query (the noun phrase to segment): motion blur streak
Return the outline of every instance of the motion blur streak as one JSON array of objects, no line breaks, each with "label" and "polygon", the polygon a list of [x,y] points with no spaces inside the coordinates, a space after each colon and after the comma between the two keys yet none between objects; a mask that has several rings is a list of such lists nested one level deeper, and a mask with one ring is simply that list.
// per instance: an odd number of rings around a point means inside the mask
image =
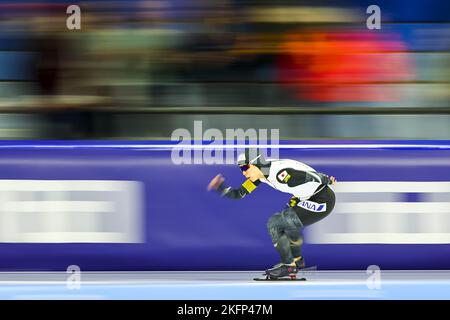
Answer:
[{"label": "motion blur streak", "polygon": [[[275,128],[282,128],[280,138],[317,138],[324,137],[357,138],[446,139],[450,125],[449,110],[449,43],[450,25],[447,14],[450,10],[448,2],[436,0],[378,1],[381,12],[381,30],[369,30],[366,25],[367,3],[361,0],[351,0],[341,4],[334,1],[273,1],[189,0],[75,1],[81,11],[81,30],[69,30],[66,26],[68,2],[61,0],[48,1],[19,1],[0,4],[0,138],[66,139],[81,138],[168,138],[171,132],[193,122],[187,113],[197,119],[206,119],[209,112],[220,115],[218,129],[251,123],[253,127],[267,128],[264,118],[258,113],[263,110]],[[250,120],[235,114],[251,113]],[[381,113],[386,116],[366,114],[371,112]],[[394,111],[397,116],[385,120]]]},{"label": "motion blur streak", "polygon": [[0,180],[0,242],[59,243],[71,242],[76,243],[134,243],[143,242],[143,231],[141,227],[143,218],[142,208],[143,204],[142,193],[140,183],[136,181],[56,180]]},{"label": "motion blur streak", "polygon": [[319,224],[315,225],[308,229],[308,240],[312,243],[335,243],[360,244],[369,243],[426,244],[439,243],[446,244],[450,243],[450,182],[412,182],[381,181],[371,182],[363,181],[361,182],[341,182],[335,187],[338,200],[334,214]]}]

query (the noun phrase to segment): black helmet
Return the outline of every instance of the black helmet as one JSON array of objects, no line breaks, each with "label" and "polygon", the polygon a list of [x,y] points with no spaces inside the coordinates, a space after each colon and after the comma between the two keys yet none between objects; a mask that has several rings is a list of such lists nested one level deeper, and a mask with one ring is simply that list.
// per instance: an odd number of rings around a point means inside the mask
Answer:
[{"label": "black helmet", "polygon": [[244,152],[238,155],[237,164],[240,166],[246,165],[250,165],[251,164],[256,166],[259,168],[266,166],[268,164],[264,157],[260,151],[259,149],[251,148],[246,148]]}]

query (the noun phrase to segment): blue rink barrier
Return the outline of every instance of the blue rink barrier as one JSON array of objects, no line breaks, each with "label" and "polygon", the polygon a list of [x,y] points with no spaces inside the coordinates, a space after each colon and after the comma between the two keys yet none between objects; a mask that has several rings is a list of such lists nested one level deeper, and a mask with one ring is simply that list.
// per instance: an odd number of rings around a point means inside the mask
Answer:
[{"label": "blue rink barrier", "polygon": [[[263,185],[243,200],[233,201],[206,191],[206,184],[218,173],[225,175],[227,184],[237,187],[244,181],[240,170],[231,164],[174,164],[170,157],[177,143],[166,141],[74,141],[21,141],[0,143],[0,269],[4,271],[44,270],[49,271],[64,271],[70,265],[77,265],[83,270],[261,270],[279,260],[266,229],[266,223],[270,216],[282,209],[290,197]],[[336,187],[337,201],[336,211],[324,220],[306,229],[303,253],[309,265],[318,265],[320,270],[360,270],[376,264],[382,269],[450,269],[450,206],[450,141],[281,141],[280,157],[302,161],[321,172],[336,176],[339,182]]]}]

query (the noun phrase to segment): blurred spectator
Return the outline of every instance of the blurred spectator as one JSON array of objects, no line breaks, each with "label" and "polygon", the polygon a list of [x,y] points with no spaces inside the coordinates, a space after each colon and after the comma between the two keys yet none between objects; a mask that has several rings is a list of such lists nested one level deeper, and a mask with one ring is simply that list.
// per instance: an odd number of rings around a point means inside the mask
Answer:
[{"label": "blurred spectator", "polygon": [[[351,31],[335,31],[331,32],[308,30],[300,30],[288,34],[282,46],[278,65],[280,82],[292,89],[297,99],[320,102],[396,102],[401,100],[399,93],[392,87],[386,88],[378,85],[382,84],[413,80],[412,64],[403,43],[390,37]],[[402,53],[400,55],[391,53]]]},{"label": "blurred spectator", "polygon": [[[247,113],[252,108],[264,108],[264,113],[272,113],[276,126],[286,128],[290,137],[318,135],[314,125],[298,128],[297,123],[305,116],[296,114],[286,118],[279,116],[279,108],[315,112],[318,106],[331,113],[344,111],[353,106],[358,113],[381,107],[387,110],[399,107],[417,108],[418,112],[427,112],[428,108],[449,108],[449,23],[428,23],[441,14],[432,8],[425,13],[429,18],[427,23],[397,23],[383,22],[383,30],[367,30],[361,18],[365,13],[359,0],[352,6],[339,6],[329,1],[238,2],[230,0],[176,0],[88,1],[82,2],[82,30],[67,31],[65,5],[60,3],[0,4],[0,64],[8,65],[0,69],[0,106],[23,112],[29,107],[44,134],[33,137],[60,138],[161,137],[167,128],[190,125],[185,115],[198,109],[219,112],[234,110]],[[339,115],[311,115],[308,123],[322,123],[325,117],[329,123],[327,137],[344,134],[354,138],[363,129],[378,135],[381,120],[375,116],[366,121],[372,125],[363,128],[349,120],[341,121]],[[220,126],[234,125],[241,116],[230,115]],[[255,121],[254,126],[267,127],[267,123]],[[35,68],[27,66],[34,57]],[[396,11],[394,17],[402,17],[404,13]],[[33,69],[33,80],[26,73]],[[424,129],[414,137],[423,136]],[[0,138],[2,121],[0,113]]]}]

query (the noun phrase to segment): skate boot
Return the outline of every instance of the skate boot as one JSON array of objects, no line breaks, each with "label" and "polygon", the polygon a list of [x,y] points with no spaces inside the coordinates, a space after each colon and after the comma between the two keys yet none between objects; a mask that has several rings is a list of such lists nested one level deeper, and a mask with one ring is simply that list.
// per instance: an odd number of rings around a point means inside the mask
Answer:
[{"label": "skate boot", "polygon": [[273,279],[278,279],[288,277],[292,279],[296,279],[296,275],[298,271],[296,265],[291,265],[280,263],[271,268],[266,270],[266,274],[268,278]]},{"label": "skate boot", "polygon": [[317,266],[310,266],[306,267],[305,260],[303,257],[302,257],[293,258],[297,268],[297,272],[301,275],[305,275],[308,272],[317,270]]},{"label": "skate boot", "polygon": [[298,258],[294,258],[295,263],[298,270],[304,269],[306,267],[305,260],[303,257],[296,257]]}]

